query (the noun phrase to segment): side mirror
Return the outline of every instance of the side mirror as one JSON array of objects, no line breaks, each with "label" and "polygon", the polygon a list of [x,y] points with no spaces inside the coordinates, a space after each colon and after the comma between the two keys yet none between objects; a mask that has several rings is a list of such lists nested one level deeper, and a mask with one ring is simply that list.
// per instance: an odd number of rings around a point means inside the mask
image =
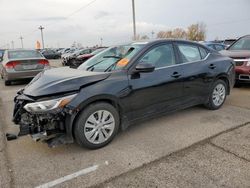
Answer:
[{"label": "side mirror", "polygon": [[155,70],[155,66],[151,65],[153,64],[145,63],[140,63],[136,66],[135,70],[136,68],[136,72],[141,72],[146,73],[153,72]]}]

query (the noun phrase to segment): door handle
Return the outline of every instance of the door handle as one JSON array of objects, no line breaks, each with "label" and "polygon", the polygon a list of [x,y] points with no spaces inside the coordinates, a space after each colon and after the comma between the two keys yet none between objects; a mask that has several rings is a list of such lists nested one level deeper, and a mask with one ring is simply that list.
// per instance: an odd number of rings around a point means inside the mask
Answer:
[{"label": "door handle", "polygon": [[215,69],[216,67],[216,65],[212,64],[210,64],[209,67],[211,69]]},{"label": "door handle", "polygon": [[171,76],[171,77],[178,78],[182,75],[181,74],[177,72],[174,72]]}]

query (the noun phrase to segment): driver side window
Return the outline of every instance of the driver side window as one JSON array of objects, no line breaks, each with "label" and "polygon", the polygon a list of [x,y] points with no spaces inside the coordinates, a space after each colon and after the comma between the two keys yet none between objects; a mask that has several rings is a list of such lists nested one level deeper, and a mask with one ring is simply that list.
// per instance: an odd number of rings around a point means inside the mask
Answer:
[{"label": "driver side window", "polygon": [[146,64],[144,63],[150,64],[154,66],[155,66],[155,68],[167,67],[168,66],[175,65],[176,63],[174,51],[173,46],[172,44],[166,44],[159,46],[155,47],[145,54],[140,61],[139,65],[140,64]]}]

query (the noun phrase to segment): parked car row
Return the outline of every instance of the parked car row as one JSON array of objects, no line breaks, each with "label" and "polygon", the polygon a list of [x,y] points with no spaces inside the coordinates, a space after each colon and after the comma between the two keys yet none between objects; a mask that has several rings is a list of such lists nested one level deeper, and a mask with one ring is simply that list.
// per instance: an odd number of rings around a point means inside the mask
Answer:
[{"label": "parked car row", "polygon": [[62,64],[64,66],[70,66],[72,68],[76,68],[80,66],[83,63],[92,57],[96,55],[102,51],[106,49],[106,47],[102,47],[100,48],[92,48],[80,50],[64,58],[63,57]]},{"label": "parked car row", "polygon": [[4,51],[4,49],[0,49],[0,63],[2,61],[5,49]]},{"label": "parked car row", "polygon": [[202,44],[214,50],[218,51],[225,50],[226,49],[226,45],[220,43],[212,42],[202,42]]},{"label": "parked car row", "polygon": [[40,51],[45,58],[48,59],[57,59],[61,58],[61,53],[55,50],[51,49],[45,49]]},{"label": "parked car row", "polygon": [[87,49],[83,49],[75,50],[74,52],[65,54],[62,58],[62,65],[65,66],[70,66],[71,62],[80,55],[88,54],[94,51],[94,49],[93,48],[89,48]]}]

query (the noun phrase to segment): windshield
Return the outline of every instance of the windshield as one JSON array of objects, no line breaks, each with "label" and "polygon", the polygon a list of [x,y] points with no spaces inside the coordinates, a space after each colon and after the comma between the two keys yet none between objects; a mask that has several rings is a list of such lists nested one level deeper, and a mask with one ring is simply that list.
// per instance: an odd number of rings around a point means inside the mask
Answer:
[{"label": "windshield", "polygon": [[99,49],[94,50],[91,54],[94,55],[96,55],[101,52],[105,50],[106,49],[108,48],[101,48]]},{"label": "windshield", "polygon": [[250,50],[250,39],[249,37],[245,38],[247,37],[243,38],[242,38],[237,41],[230,47],[228,48],[231,50]]},{"label": "windshield", "polygon": [[87,70],[87,71],[104,72],[109,71],[120,70],[124,68],[128,63],[131,58],[146,44],[139,44],[133,43],[126,45],[122,45],[111,47],[98,54],[81,65],[78,69]]},{"label": "windshield", "polygon": [[41,58],[42,56],[38,51],[32,50],[20,50],[16,51],[9,51],[8,54],[8,58],[11,59],[26,58]]}]

